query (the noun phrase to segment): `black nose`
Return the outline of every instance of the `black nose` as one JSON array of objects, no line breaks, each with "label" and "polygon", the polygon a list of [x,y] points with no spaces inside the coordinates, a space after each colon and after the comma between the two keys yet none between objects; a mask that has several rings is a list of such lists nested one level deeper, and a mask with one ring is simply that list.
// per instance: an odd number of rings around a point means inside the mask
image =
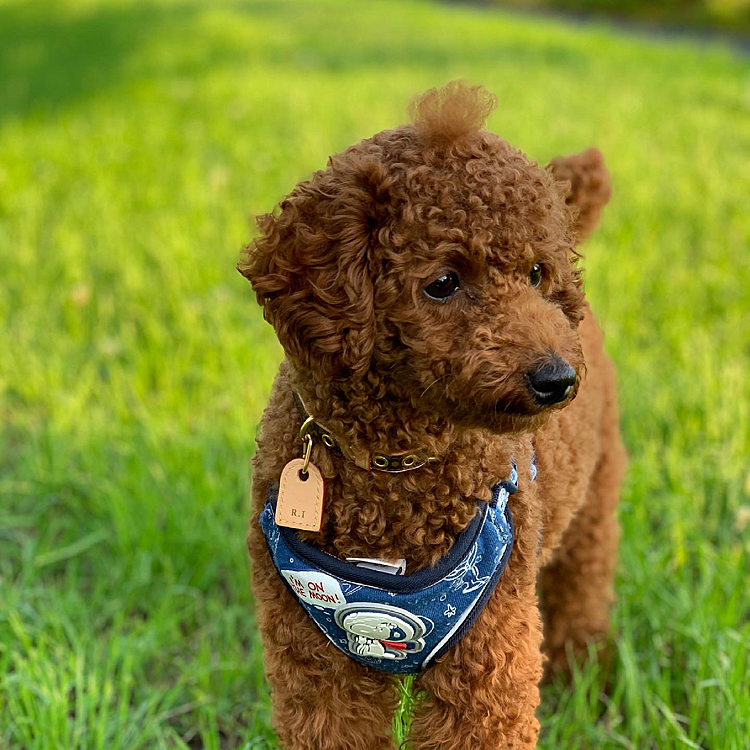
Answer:
[{"label": "black nose", "polygon": [[540,405],[546,406],[561,402],[568,396],[572,387],[576,381],[576,372],[565,360],[554,354],[539,361],[527,371],[526,376],[527,384],[535,401]]}]

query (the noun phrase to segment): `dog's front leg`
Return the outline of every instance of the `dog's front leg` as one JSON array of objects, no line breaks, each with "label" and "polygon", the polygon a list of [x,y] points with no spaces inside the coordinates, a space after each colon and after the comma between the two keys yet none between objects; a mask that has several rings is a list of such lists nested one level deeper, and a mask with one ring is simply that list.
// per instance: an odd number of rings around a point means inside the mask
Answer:
[{"label": "dog's front leg", "polygon": [[256,558],[254,568],[254,590],[256,598],[256,614],[264,645],[264,664],[273,699],[273,725],[283,750],[392,750],[392,718],[398,699],[395,682],[391,676],[362,666],[335,648],[320,631],[284,586],[264,550]]},{"label": "dog's front leg", "polygon": [[414,719],[411,736],[414,750],[529,750],[536,747],[539,725],[534,713],[539,701],[538,684],[542,674],[542,659],[540,648],[542,637],[541,621],[534,591],[534,565],[526,565],[527,560],[510,557],[511,561],[490,601],[470,630],[456,645],[421,676],[417,686],[427,693]]},{"label": "dog's front leg", "polygon": [[539,725],[534,713],[539,701],[538,685],[542,672],[540,616],[531,596],[522,601],[504,591],[498,591],[467,635],[440,660],[423,674],[418,685],[428,693],[414,720],[412,734],[415,750],[528,750],[536,747]]}]

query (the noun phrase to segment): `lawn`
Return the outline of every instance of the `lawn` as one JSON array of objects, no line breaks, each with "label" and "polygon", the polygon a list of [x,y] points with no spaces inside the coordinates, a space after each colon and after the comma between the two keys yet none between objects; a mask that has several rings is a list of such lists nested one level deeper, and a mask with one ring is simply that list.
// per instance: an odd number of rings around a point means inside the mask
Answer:
[{"label": "lawn", "polygon": [[750,729],[750,59],[717,45],[643,39],[599,26],[582,27],[468,6],[413,2],[70,1],[40,3],[11,0],[0,7],[0,747],[9,749],[274,748],[244,547],[255,431],[281,352],[234,263],[253,232],[251,220],[347,144],[403,121],[410,96],[455,77],[483,83],[500,97],[489,126],[540,161],[596,143],[606,155],[616,190],[599,232],[586,244],[586,286],[619,372],[623,433],[632,459],[620,511],[623,535],[614,618],[617,652],[608,676],[586,666],[571,689],[555,684],[543,692],[541,749],[744,750]]}]

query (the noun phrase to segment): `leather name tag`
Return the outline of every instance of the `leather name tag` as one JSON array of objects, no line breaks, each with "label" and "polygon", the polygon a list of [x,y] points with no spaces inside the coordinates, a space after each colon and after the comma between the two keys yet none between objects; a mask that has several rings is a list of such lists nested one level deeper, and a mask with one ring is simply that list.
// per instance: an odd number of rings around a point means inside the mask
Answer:
[{"label": "leather name tag", "polygon": [[320,531],[322,523],[324,492],[324,480],[318,468],[313,464],[309,462],[306,478],[302,479],[301,470],[304,463],[303,458],[295,458],[285,465],[281,475],[279,491],[275,514],[276,525],[308,531]]}]

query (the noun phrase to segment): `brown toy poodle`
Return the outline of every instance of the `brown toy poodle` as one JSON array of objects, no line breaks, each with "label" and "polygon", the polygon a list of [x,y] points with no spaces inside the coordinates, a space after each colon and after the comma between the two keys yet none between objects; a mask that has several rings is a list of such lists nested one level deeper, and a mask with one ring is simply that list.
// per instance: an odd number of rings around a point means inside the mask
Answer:
[{"label": "brown toy poodle", "polygon": [[399,697],[396,673],[416,673],[415,688],[425,692],[412,723],[411,749],[534,748],[540,727],[535,715],[543,669],[565,670],[568,655],[607,635],[618,535],[615,513],[625,456],[619,437],[613,367],[603,350],[602,337],[582,291],[576,246],[595,226],[610,193],[609,178],[598,150],[556,159],[545,170],[481,126],[496,102],[484,89],[455,83],[423,95],[413,106],[413,124],[376,134],[336,156],[282,200],[278,212],[261,217],[259,237],[246,249],[238,268],[249,280],[286,353],[262,420],[254,466],[252,523],[248,539],[258,620],[274,707],[274,725],[283,748],[359,750],[393,747],[391,725]]}]

